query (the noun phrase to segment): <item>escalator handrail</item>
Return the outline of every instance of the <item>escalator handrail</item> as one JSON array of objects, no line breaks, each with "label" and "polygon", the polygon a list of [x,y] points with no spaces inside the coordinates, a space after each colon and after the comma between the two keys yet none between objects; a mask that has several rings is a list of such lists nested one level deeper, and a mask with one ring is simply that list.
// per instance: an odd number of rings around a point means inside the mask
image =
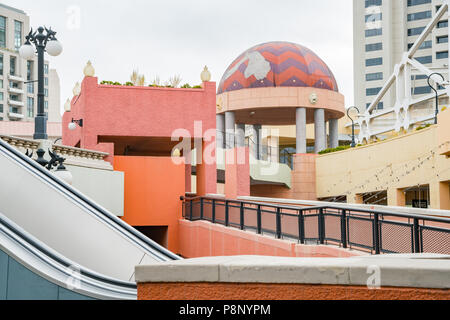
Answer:
[{"label": "escalator handrail", "polygon": [[[138,239],[160,254],[161,254],[170,260],[181,260],[181,258],[148,238],[120,219],[100,206],[96,203],[88,198],[71,186],[64,182],[33,160],[29,158],[0,139],[0,147],[12,154],[36,170],[64,190],[75,197],[74,199],[87,204],[94,209],[94,213],[100,213],[103,217],[108,219],[114,224],[118,225]],[[12,159],[18,162],[19,161],[13,157]]]}]

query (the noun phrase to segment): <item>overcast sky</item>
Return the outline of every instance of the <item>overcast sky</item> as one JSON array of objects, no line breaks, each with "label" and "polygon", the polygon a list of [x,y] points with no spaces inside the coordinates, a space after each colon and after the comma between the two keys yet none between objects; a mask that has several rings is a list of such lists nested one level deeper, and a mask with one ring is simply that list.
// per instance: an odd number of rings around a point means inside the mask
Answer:
[{"label": "overcast sky", "polygon": [[31,26],[36,27],[40,25],[52,26],[64,47],[63,55],[55,58],[49,57],[51,68],[57,68],[61,81],[61,95],[62,105],[72,94],[72,89],[75,83],[82,80],[82,71],[87,61],[92,60],[99,80],[127,82],[132,71],[137,68],[149,81],[158,75],[163,81],[176,74],[183,78],[183,83],[200,84],[200,73],[207,64],[217,84],[229,64],[240,54],[254,45],[270,41],[288,41],[301,44],[315,51],[330,67],[337,79],[341,93],[345,94],[347,107],[353,104],[353,61],[352,0],[224,0],[166,0],[162,1],[144,0],[119,1],[115,0],[1,0],[5,4],[24,10],[31,18]]}]

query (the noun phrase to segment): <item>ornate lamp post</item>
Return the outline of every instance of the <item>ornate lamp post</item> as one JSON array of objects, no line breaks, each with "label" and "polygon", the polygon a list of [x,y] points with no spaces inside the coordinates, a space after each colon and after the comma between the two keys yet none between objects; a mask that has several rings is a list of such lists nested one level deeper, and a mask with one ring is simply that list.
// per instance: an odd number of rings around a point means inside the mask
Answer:
[{"label": "ornate lamp post", "polygon": [[350,115],[350,111],[353,109],[355,109],[359,115],[360,112],[358,108],[353,106],[354,107],[350,107],[347,111],[347,113],[348,119],[349,117],[352,122],[352,140],[351,147],[354,148],[356,147],[355,134],[355,124],[354,120]]},{"label": "ornate lamp post", "polygon": [[438,73],[432,73],[428,78],[427,82],[430,87],[435,93],[435,105],[436,103],[435,112],[435,124],[439,123],[438,122],[439,106],[439,98],[437,90],[431,85],[430,81],[434,74],[435,75],[440,76],[442,79],[442,81],[445,81],[445,79],[442,74]]},{"label": "ornate lamp post", "polygon": [[[32,28],[26,39],[26,43],[20,48],[19,52],[21,57],[27,60],[32,60],[35,56],[35,50],[37,51],[38,59],[38,105],[38,111],[35,120],[35,127],[34,140],[48,140],[47,129],[47,120],[44,108],[44,99],[45,95],[44,90],[44,53],[46,52],[52,56],[56,56],[60,55],[63,49],[61,43],[55,38],[56,32],[40,26],[34,33]],[[32,43],[35,45],[36,49],[33,47]]]}]

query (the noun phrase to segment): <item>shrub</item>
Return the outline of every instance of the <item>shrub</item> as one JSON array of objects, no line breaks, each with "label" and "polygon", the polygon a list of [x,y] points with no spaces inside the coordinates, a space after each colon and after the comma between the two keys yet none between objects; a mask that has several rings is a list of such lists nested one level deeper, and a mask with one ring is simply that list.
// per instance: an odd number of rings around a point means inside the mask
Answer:
[{"label": "shrub", "polygon": [[348,145],[346,146],[340,146],[336,148],[332,149],[326,149],[318,153],[320,154],[320,155],[332,153],[346,150],[351,148],[352,147]]}]

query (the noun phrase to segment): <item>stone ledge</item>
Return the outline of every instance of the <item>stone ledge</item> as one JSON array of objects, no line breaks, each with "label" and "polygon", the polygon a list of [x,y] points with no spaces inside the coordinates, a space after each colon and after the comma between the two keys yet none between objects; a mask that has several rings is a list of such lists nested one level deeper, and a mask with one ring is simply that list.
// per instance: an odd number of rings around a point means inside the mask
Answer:
[{"label": "stone ledge", "polygon": [[450,261],[448,256],[438,256],[392,255],[385,256],[344,258],[286,258],[254,256],[215,257],[186,260],[136,267],[136,282],[142,283],[247,283],[284,284],[338,285],[359,286],[366,286],[369,278],[373,273],[374,268],[379,267],[382,287],[394,287],[440,289],[450,289]]}]

